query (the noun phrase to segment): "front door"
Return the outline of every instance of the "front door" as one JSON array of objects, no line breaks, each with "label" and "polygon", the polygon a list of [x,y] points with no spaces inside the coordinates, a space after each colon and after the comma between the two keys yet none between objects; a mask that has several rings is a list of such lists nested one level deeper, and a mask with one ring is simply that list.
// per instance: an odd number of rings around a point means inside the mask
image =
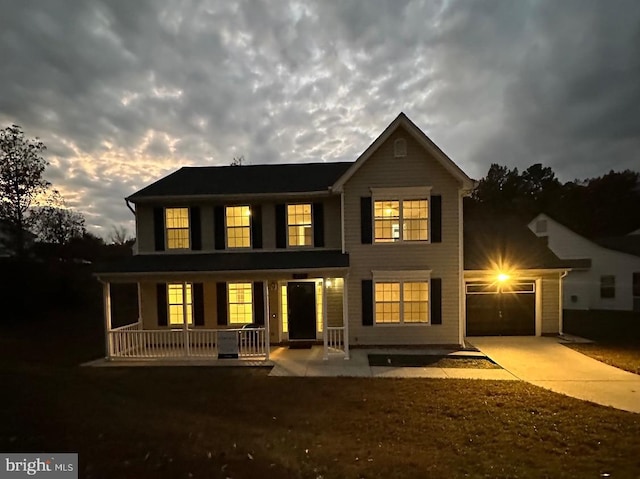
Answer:
[{"label": "front door", "polygon": [[289,340],[312,340],[316,339],[316,309],[315,286],[315,282],[288,282],[287,287],[288,319],[289,335]]}]

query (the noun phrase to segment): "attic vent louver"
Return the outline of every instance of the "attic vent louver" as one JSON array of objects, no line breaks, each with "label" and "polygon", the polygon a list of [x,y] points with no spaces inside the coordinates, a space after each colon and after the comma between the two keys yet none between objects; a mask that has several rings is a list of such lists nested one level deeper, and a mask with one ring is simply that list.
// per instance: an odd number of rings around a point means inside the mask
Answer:
[{"label": "attic vent louver", "polygon": [[406,140],[402,138],[400,138],[395,140],[394,145],[394,157],[397,158],[406,157],[407,155],[407,149]]}]

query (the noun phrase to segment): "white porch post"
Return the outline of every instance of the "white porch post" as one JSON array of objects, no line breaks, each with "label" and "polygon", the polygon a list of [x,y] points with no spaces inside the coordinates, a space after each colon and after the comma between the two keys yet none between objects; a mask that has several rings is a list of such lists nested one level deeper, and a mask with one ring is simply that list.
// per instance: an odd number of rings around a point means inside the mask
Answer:
[{"label": "white porch post", "polygon": [[138,309],[138,329],[143,329],[142,326],[142,295],[140,282],[138,282],[137,285],[137,289]]},{"label": "white porch post", "polygon": [[[185,356],[189,356],[188,317],[187,292],[186,283],[182,281],[183,317],[183,332],[184,350]],[[193,295],[193,290],[191,294]],[[193,302],[193,296],[192,300]]]},{"label": "white porch post", "polygon": [[265,332],[264,346],[265,348],[265,359],[269,361],[270,355],[270,323],[269,300],[269,281],[265,280],[263,283],[264,310]]},{"label": "white porch post", "polygon": [[323,332],[323,336],[324,350],[323,359],[328,361],[328,341],[327,318],[327,294],[326,282],[327,280],[324,276],[322,279],[322,312]]},{"label": "white porch post", "polygon": [[104,311],[105,333],[105,350],[106,358],[108,359],[112,358],[111,337],[112,318],[111,311],[110,282],[103,282],[103,303]]},{"label": "white porch post", "polygon": [[348,302],[348,274],[343,279],[343,329],[344,337],[343,339],[344,343],[343,343],[345,354],[345,360],[350,359],[349,342],[349,325]]}]

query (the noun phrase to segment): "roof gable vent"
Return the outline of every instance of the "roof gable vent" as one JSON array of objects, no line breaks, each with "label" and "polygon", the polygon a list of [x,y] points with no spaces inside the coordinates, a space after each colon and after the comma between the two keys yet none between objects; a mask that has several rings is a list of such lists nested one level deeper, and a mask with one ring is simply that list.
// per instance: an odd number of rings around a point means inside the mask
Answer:
[{"label": "roof gable vent", "polygon": [[394,141],[394,156],[395,158],[399,158],[406,157],[407,155],[407,147],[406,140],[403,138],[399,138]]}]

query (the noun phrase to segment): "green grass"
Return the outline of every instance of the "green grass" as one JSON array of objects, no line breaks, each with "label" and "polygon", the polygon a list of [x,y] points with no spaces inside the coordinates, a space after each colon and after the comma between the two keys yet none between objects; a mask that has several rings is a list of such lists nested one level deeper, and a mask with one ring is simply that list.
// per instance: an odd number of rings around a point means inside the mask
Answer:
[{"label": "green grass", "polygon": [[566,345],[571,348],[593,358],[605,363],[636,374],[640,374],[640,313],[636,312],[616,311],[573,311],[564,311],[564,328],[566,332],[594,340],[596,343],[571,343]]},{"label": "green grass", "polygon": [[640,341],[636,342],[621,342],[607,341],[609,342],[585,343],[570,343],[565,345],[588,356],[605,363],[636,374],[640,374]]},{"label": "green grass", "polygon": [[637,440],[640,435],[640,416],[565,397],[519,382],[420,379],[272,378],[264,368],[79,368],[75,364],[101,355],[100,318],[94,313],[83,317],[59,316],[28,325],[4,325],[0,339],[0,376],[4,393],[0,415],[0,451],[79,452],[81,478],[231,478],[260,477],[349,478],[478,477],[599,477],[603,472],[615,477],[639,477],[640,469]]}]

